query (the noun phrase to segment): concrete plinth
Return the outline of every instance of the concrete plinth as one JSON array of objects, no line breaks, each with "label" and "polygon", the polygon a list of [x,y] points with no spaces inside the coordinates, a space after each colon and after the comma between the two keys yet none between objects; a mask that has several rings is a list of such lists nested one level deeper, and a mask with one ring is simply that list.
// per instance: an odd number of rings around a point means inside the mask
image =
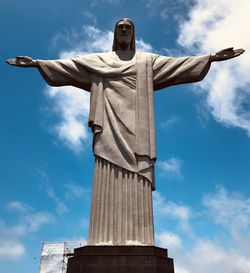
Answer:
[{"label": "concrete plinth", "polygon": [[174,273],[174,268],[173,259],[167,257],[167,249],[164,249],[152,246],[84,246],[86,247],[81,247],[74,250],[74,256],[68,259],[68,264],[67,273]]}]

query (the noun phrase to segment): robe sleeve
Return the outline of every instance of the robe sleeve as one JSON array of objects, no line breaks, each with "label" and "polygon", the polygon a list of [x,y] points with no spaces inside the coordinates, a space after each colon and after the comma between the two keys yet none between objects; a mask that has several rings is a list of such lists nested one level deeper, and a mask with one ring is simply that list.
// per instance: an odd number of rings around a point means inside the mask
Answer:
[{"label": "robe sleeve", "polygon": [[161,56],[157,56],[153,64],[153,76],[154,90],[158,90],[173,85],[197,82],[202,80],[206,75],[210,67],[211,62],[210,59],[210,54],[205,56],[191,57],[186,57],[176,58]]},{"label": "robe sleeve", "polygon": [[39,71],[47,83],[52,86],[64,86],[69,85],[77,87],[85,90],[90,92],[91,80],[91,73],[85,68],[77,63],[77,59],[66,59],[62,60],[37,60],[38,67]]}]

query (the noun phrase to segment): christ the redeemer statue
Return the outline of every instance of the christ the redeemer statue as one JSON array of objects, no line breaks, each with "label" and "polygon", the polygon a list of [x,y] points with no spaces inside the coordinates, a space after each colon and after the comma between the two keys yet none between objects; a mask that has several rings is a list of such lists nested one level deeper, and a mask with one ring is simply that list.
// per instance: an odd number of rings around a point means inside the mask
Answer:
[{"label": "christ the redeemer statue", "polygon": [[225,60],[239,56],[245,50],[229,48],[210,55],[194,57],[186,57],[176,58],[156,55],[152,53],[136,52],[135,45],[135,30],[133,22],[129,19],[123,18],[116,23],[114,34],[113,52],[99,53],[61,60],[34,60],[30,57],[22,56],[7,60],[8,64],[24,67],[36,67],[49,85],[54,86],[60,86],[71,85],[82,89],[91,93],[89,120],[89,125],[93,132],[93,151],[95,158],[91,212],[88,241],[88,245],[154,245],[153,213],[152,208],[152,192],[155,188],[154,173],[154,166],[156,158],[154,112],[154,104],[153,99],[154,91],[162,89],[173,85],[197,82],[203,79],[207,73],[212,62]]}]

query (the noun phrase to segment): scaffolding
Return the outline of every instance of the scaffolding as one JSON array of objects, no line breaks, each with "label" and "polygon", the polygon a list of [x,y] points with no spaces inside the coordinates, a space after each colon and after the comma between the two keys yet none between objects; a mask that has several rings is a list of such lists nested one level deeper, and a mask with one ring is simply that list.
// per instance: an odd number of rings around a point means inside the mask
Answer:
[{"label": "scaffolding", "polygon": [[47,243],[43,242],[42,245],[42,250],[40,264],[40,273],[66,273],[67,269],[68,256],[69,257],[73,255],[74,248],[76,248],[82,246],[82,244],[77,242],[71,242]]}]

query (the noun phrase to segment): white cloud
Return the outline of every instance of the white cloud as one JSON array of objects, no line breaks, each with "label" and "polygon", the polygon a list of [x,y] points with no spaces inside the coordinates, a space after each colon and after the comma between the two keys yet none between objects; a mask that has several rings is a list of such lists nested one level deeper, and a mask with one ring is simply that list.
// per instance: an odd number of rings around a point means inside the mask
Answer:
[{"label": "white cloud", "polygon": [[160,192],[156,191],[155,191],[153,195],[153,199],[154,213],[156,218],[158,219],[158,218],[162,219],[163,217],[170,218],[177,220],[181,229],[182,230],[191,232],[190,224],[190,220],[193,215],[193,213],[192,209],[188,206],[176,204],[175,202],[167,201],[165,199]]},{"label": "white cloud", "polygon": [[[88,145],[92,142],[88,141],[91,139],[87,126],[89,110],[89,101],[90,97],[88,92],[70,86],[68,87],[50,87],[46,88],[46,94],[52,101],[54,111],[59,118],[59,122],[53,126],[57,136],[68,148],[77,153],[81,151],[85,145]],[[113,33],[110,30],[102,31],[96,27],[87,25],[82,27],[82,29],[78,31],[74,30],[62,34],[58,34],[54,37],[53,42],[54,46],[58,46],[62,43],[66,43],[69,48],[68,50],[60,50],[59,57],[63,59],[95,52],[99,52],[110,51],[112,46]]]},{"label": "white cloud", "polygon": [[0,246],[1,244],[0,253],[0,257],[7,259],[18,259],[22,257],[26,254],[26,250],[25,245],[22,241],[28,235],[33,234],[45,225],[55,222],[53,215],[47,212],[39,212],[35,211],[32,207],[25,203],[18,201],[13,201],[6,204],[4,208],[8,211],[8,214],[15,212],[16,214],[14,220],[11,224],[5,222],[5,220],[0,218]]},{"label": "white cloud", "polygon": [[42,226],[46,224],[54,222],[54,218],[50,213],[44,212],[36,212],[36,213],[28,215],[24,219],[28,228],[26,229],[30,232],[34,232],[38,230]]},{"label": "white cloud", "polygon": [[[58,49],[58,54],[60,58],[68,58],[89,53],[98,52],[103,52],[110,51],[112,48],[113,36],[113,32],[109,30],[101,30],[91,25],[84,25],[78,29],[73,29],[69,31],[65,31],[62,33],[58,33],[53,37],[52,42],[52,46]],[[66,48],[68,49],[63,49],[62,46]]]},{"label": "white cloud", "polygon": [[47,87],[46,92],[47,96],[52,100],[53,104],[53,110],[60,119],[58,123],[54,127],[55,132],[59,138],[67,147],[75,152],[78,152],[82,150],[83,146],[87,144],[90,137],[87,126],[88,117],[89,109],[89,93],[73,87],[68,86],[66,87]]},{"label": "white cloud", "polygon": [[161,213],[159,214],[170,216],[183,221],[188,221],[190,218],[192,214],[192,211],[190,207],[182,205],[179,205],[173,202],[167,201],[164,198],[160,192],[156,191],[154,193],[154,200],[155,210],[159,212]]},{"label": "white cloud", "polygon": [[178,249],[182,247],[182,242],[179,236],[171,232],[163,231],[165,232],[157,233],[155,234],[156,242],[157,242],[157,246],[164,247],[162,248],[167,248],[171,249],[171,251],[175,249]]},{"label": "white cloud", "polygon": [[241,253],[236,249],[229,249],[220,245],[219,243],[208,240],[197,240],[192,248],[187,251],[183,252],[178,255],[175,260],[176,266],[176,273],[186,272],[189,273],[209,273],[213,272],[224,273],[248,273],[250,270],[250,263],[249,256]]},{"label": "white cloud", "polygon": [[44,225],[54,222],[54,218],[52,214],[47,212],[39,212],[35,211],[33,207],[32,207],[27,204],[20,201],[14,201],[7,203],[5,206],[5,211],[6,209],[9,213],[14,212],[14,211],[18,213],[19,221],[15,225],[11,226],[7,226],[4,220],[0,221],[0,231],[5,234],[5,235],[10,237],[15,236],[21,236],[25,235],[29,232],[34,232],[41,228]]},{"label": "white cloud", "polygon": [[175,158],[173,157],[168,160],[162,161],[161,160],[157,161],[157,165],[163,174],[167,176],[170,179],[176,178],[179,179],[183,176],[181,171],[181,167],[183,163],[182,162],[179,158]]},{"label": "white cloud", "polygon": [[175,270],[176,273],[189,273],[189,271],[186,271],[188,270],[182,268],[182,267],[179,266],[179,264],[175,264],[174,266]]},{"label": "white cloud", "polygon": [[250,229],[250,198],[246,198],[242,195],[238,193],[232,193],[228,192],[224,187],[220,187],[216,193],[210,194],[205,195],[203,199],[203,204],[207,207],[209,215],[215,223],[216,223],[231,231],[232,235],[238,237],[240,233],[245,232]]},{"label": "white cloud", "polygon": [[25,226],[20,224],[21,223],[16,223],[15,225],[11,226],[7,225],[5,220],[0,218],[0,239],[6,239],[7,237],[10,238],[13,236],[13,237],[22,236],[26,231]]},{"label": "white cloud", "polygon": [[[90,139],[91,139],[87,125],[89,110],[89,100],[90,98],[89,93],[73,87],[49,87],[45,89],[47,97],[51,99],[52,103],[52,108],[59,119],[59,122],[53,125],[53,129],[57,136],[68,148],[77,153],[81,151],[85,145],[90,146]],[[111,51],[113,40],[113,31],[109,30],[102,30],[90,25],[85,25],[79,30],[66,31],[63,34],[59,33],[54,37],[52,42],[54,47],[58,47],[62,44],[66,44],[68,48],[67,50],[59,50],[59,57],[62,59],[90,53]],[[141,39],[137,39],[136,42],[138,51],[152,51],[152,46]]]},{"label": "white cloud", "polygon": [[144,41],[142,40],[144,39],[136,39],[136,50],[138,51],[147,52],[151,52],[153,51],[153,47],[149,44]]},{"label": "white cloud", "polygon": [[[174,233],[162,229],[161,232],[156,234],[156,242],[161,246],[169,249],[170,256],[174,258],[175,270],[176,273],[209,273],[213,272],[224,273],[246,273],[250,272],[250,250],[249,246],[250,242],[249,207],[250,198],[244,196],[236,192],[230,192],[221,186],[215,192],[206,194],[202,199],[204,206],[200,211],[195,211],[190,208],[188,210],[192,212],[192,215],[199,215],[193,222],[189,221],[191,232],[181,233],[182,234]],[[158,192],[156,198],[154,198],[154,202],[158,200],[157,209],[160,209],[160,218],[167,214],[170,218],[169,209],[164,212],[164,207],[168,207],[168,203],[162,197]],[[223,226],[223,231],[226,237],[220,238],[217,232],[218,229],[214,229],[218,224]],[[182,219],[190,219],[191,213],[176,213]],[[201,236],[200,229],[198,237],[196,228],[204,224],[204,220],[206,225]],[[209,217],[213,222],[208,222]],[[214,232],[211,230],[217,230]]]},{"label": "white cloud", "polygon": [[231,0],[196,0],[196,5],[193,6],[189,13],[189,19],[180,23],[180,33],[178,41],[180,45],[184,47],[194,54],[202,54],[213,53],[221,49],[232,46],[246,49],[246,53],[236,59],[220,63],[213,63],[211,71],[203,82],[199,86],[203,91],[207,92],[207,102],[210,108],[211,113],[217,121],[227,126],[232,126],[244,129],[250,137],[250,109],[249,105],[250,91],[250,79],[249,75],[250,67],[250,41],[246,26],[250,25],[250,5],[248,0],[241,0],[237,1]]},{"label": "white cloud", "polygon": [[13,259],[15,260],[20,258],[24,256],[26,252],[24,245],[20,242],[16,240],[9,240],[1,239],[0,237],[0,246],[1,244],[0,251],[0,257],[10,259],[12,260]]}]

